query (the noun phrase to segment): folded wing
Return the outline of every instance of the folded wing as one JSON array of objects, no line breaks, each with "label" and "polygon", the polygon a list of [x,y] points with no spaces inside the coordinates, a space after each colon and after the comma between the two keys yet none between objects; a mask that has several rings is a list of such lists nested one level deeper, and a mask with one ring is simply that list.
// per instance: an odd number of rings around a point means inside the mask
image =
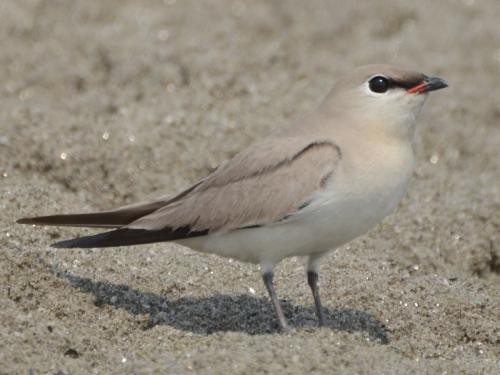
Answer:
[{"label": "folded wing", "polygon": [[147,204],[131,206],[104,213],[76,215],[69,215],[24,219],[19,222],[26,223],[56,225],[71,225],[120,228],[113,231],[56,243],[54,247],[99,247],[122,246],[174,240],[245,228],[272,224],[293,215],[312,201],[316,193],[322,190],[332,176],[341,156],[338,146],[327,140],[307,140],[296,138],[270,138],[249,148],[236,156],[202,181],[170,200],[160,200]]},{"label": "folded wing", "polygon": [[238,156],[227,165],[214,173],[183,199],[161,208],[150,214],[136,220],[126,227],[133,229],[159,230],[167,228],[189,227],[194,232],[207,230],[211,233],[228,231],[241,228],[265,225],[276,222],[294,213],[309,203],[313,196],[323,188],[332,174],[339,159],[339,152],[337,146],[324,140],[301,145],[291,153],[272,164],[268,163],[256,168],[249,166],[257,157],[247,159],[246,155]]}]

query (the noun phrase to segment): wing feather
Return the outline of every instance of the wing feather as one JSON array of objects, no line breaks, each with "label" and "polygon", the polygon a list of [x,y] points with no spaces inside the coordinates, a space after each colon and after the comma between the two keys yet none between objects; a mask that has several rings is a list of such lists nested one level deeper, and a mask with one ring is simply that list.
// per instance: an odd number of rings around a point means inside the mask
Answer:
[{"label": "wing feather", "polygon": [[55,243],[53,247],[98,247],[123,246],[165,241],[172,241],[214,233],[271,224],[289,217],[310,203],[317,192],[321,191],[332,177],[341,158],[340,148],[331,141],[319,139],[314,140],[297,137],[274,137],[257,144],[242,152],[201,181],[172,198],[161,198],[152,202],[127,206],[111,211],[87,214],[59,215],[20,219],[20,223],[118,228],[112,231]]},{"label": "wing feather", "polygon": [[128,224],[167,205],[171,204],[187,195],[201,183],[200,181],[189,188],[174,196],[160,198],[152,202],[138,203],[121,207],[114,210],[108,211],[90,213],[54,215],[24,218],[17,220],[17,223],[22,224],[47,225],[58,226],[86,227],[103,228],[119,228]]},{"label": "wing feather", "polygon": [[327,141],[316,141],[303,144],[286,157],[276,158],[273,164],[268,163],[261,166],[254,164],[249,167],[247,161],[262,158],[250,158],[246,155],[237,157],[228,165],[213,174],[189,194],[182,199],[162,208],[131,223],[126,227],[134,229],[160,230],[166,228],[188,227],[195,232],[207,230],[211,233],[267,224],[278,221],[292,214],[309,202],[314,194],[323,189],[327,179],[331,177],[340,158],[340,153],[337,145]]}]

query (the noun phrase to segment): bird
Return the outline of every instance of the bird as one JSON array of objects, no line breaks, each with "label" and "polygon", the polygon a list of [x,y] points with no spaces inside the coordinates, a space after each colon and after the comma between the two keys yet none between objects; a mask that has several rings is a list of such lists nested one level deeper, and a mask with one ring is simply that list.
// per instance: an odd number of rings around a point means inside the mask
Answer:
[{"label": "bird", "polygon": [[447,82],[437,77],[431,77],[419,72],[387,64],[379,64],[354,68],[338,78],[330,91],[318,106],[298,120],[274,130],[266,137],[238,153],[209,174],[178,194],[102,212],[20,218],[16,223],[27,224],[105,228],[105,232],[57,242],[50,246],[57,248],[102,248],[146,244],[158,242],[174,242],[204,253],[210,253],[260,265],[260,273],[275,312],[280,332],[289,332],[290,328],[278,299],[273,280],[275,266],[286,257],[307,256],[306,269],[307,282],[312,292],[319,327],[325,324],[318,282],[321,259],[331,251],[365,233],[394,210],[405,193],[415,164],[415,137],[416,121],[429,92],[448,87]]}]

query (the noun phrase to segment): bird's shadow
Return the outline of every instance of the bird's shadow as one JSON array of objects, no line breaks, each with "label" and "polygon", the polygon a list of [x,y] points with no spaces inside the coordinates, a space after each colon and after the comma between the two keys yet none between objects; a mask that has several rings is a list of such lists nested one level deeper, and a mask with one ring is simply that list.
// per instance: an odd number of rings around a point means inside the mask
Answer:
[{"label": "bird's shadow", "polygon": [[[114,284],[106,282],[95,281],[66,272],[54,271],[57,276],[66,280],[73,286],[86,293],[92,294],[95,298],[94,303],[98,306],[108,305],[125,310],[134,315],[148,315],[148,319],[142,328],[149,329],[157,325],[168,325],[180,330],[188,331],[198,334],[211,334],[217,332],[235,331],[255,335],[274,333],[279,332],[272,305],[268,299],[244,294],[234,296],[219,294],[204,298],[196,297],[186,297],[172,300],[167,297],[156,294],[133,289],[125,285]],[[389,342],[385,326],[366,312],[352,309],[331,310],[324,307],[324,313],[326,320],[325,327],[335,330],[352,332],[359,331],[365,333],[372,339],[384,344]],[[295,328],[313,328],[317,326],[317,321],[314,307],[306,307],[293,304],[285,300],[280,301],[291,326]]]}]

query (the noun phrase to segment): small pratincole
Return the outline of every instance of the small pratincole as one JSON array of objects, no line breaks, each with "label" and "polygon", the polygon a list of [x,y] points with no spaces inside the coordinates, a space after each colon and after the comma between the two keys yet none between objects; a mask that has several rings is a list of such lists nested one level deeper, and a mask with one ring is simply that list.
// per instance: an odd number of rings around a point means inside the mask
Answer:
[{"label": "small pratincole", "polygon": [[123,246],[172,241],[202,252],[213,253],[242,261],[260,264],[263,279],[274,307],[281,330],[287,332],[288,326],[273,285],[273,267],[283,259],[292,256],[308,256],[307,279],[313,295],[320,326],[324,324],[318,286],[319,261],[326,253],[366,232],[394,209],[404,194],[414,166],[415,121],[429,92],[447,87],[445,80],[388,65],[371,65],[356,69],[339,79],[333,88],[316,110],[289,126],[278,130],[238,154],[209,175],[175,196],[163,197],[151,202],[132,205],[105,212],[21,218],[17,223],[28,224],[94,227],[111,229],[103,233],[59,242],[51,246],[59,248],[93,248]]}]

